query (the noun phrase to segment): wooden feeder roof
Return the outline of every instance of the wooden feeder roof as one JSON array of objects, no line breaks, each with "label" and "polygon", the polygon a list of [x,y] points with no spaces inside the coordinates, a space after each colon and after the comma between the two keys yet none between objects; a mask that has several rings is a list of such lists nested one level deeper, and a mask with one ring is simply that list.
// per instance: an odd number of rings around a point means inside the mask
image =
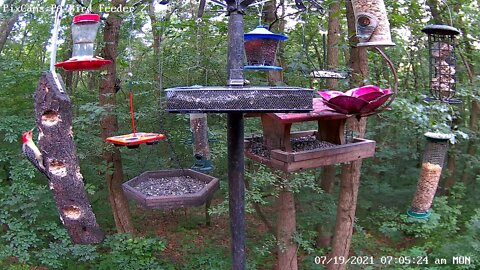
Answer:
[{"label": "wooden feeder roof", "polygon": [[326,120],[345,119],[352,116],[344,114],[335,112],[324,104],[323,100],[320,98],[313,98],[313,111],[306,113],[273,113],[268,115],[277,120],[283,124],[310,121],[316,121],[322,119]]}]

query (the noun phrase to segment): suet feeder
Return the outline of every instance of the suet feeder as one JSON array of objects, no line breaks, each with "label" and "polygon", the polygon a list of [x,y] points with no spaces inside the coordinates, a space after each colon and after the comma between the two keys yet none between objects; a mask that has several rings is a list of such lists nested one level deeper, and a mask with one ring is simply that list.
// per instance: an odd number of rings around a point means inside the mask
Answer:
[{"label": "suet feeder", "polygon": [[409,216],[417,218],[426,218],[431,215],[430,208],[437,189],[438,184],[440,179],[445,158],[448,148],[449,141],[452,135],[450,134],[427,132],[425,135],[427,141],[424,153],[420,177],[417,185],[417,189],[410,208],[407,213]]},{"label": "suet feeder", "polygon": [[245,34],[244,35],[244,42],[245,52],[247,60],[248,65],[244,67],[245,69],[268,70],[280,70],[283,68],[275,65],[276,54],[278,50],[280,42],[281,41],[288,39],[288,37],[284,35],[280,34],[276,34],[270,31],[262,26],[258,26],[257,28]]},{"label": "suet feeder", "polygon": [[454,40],[456,35],[460,34],[459,30],[453,27],[445,25],[428,25],[421,30],[428,35],[429,61],[429,69],[430,81],[429,88],[431,96],[427,98],[428,101],[433,100],[439,101],[452,104],[457,104],[462,103],[459,99],[454,99],[456,91],[456,69],[455,46]]},{"label": "suet feeder", "polygon": [[94,57],[94,47],[96,35],[100,24],[100,16],[97,14],[92,14],[82,14],[78,15],[73,18],[72,29],[73,51],[72,56],[69,60],[55,64],[56,67],[60,67],[68,71],[93,70],[99,69],[103,66],[112,62],[111,60],[107,60],[99,57]]},{"label": "suet feeder", "polygon": [[354,12],[356,27],[356,34],[360,42],[356,46],[363,47],[393,46],[396,45],[391,41],[390,27],[386,11],[385,5],[383,0],[352,0],[352,4]]}]

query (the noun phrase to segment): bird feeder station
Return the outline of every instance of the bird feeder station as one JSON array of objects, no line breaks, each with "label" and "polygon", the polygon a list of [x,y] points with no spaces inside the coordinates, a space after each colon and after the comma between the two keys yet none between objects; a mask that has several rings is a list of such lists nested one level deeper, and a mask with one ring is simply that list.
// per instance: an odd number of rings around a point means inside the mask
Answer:
[{"label": "bird feeder station", "polygon": [[456,35],[460,34],[459,30],[453,27],[445,25],[428,25],[421,31],[427,34],[428,38],[429,58],[429,64],[430,86],[429,88],[431,96],[426,99],[429,100],[434,100],[452,104],[458,104],[462,102],[460,100],[454,99],[456,91],[456,80],[455,76],[456,72],[455,44],[454,40]]},{"label": "bird feeder station", "polygon": [[96,36],[100,23],[100,16],[97,14],[88,13],[78,15],[73,18],[72,29],[73,51],[72,56],[69,60],[55,64],[56,67],[60,67],[68,71],[95,70],[100,68],[105,65],[109,64],[113,61],[104,59],[100,57],[94,57],[94,47]]},{"label": "bird feeder station", "polygon": [[[354,115],[335,112],[329,109],[321,98],[314,98],[314,111],[307,113],[269,113],[261,115],[263,131],[263,137],[254,137],[246,140],[245,152],[246,156],[273,169],[288,173],[297,171],[342,163],[372,157],[375,152],[375,141],[357,138],[350,142],[345,141],[345,124],[347,119]],[[315,120],[318,124],[317,130],[291,132],[293,123],[302,123]]]},{"label": "bird feeder station", "polygon": [[356,46],[363,47],[392,46],[396,45],[391,41],[390,27],[386,11],[385,5],[383,0],[352,0],[352,5],[353,7],[356,25],[356,33],[360,42]]},{"label": "bird feeder station", "polygon": [[448,144],[451,134],[436,133],[428,132],[425,134],[426,140],[426,144],[419,181],[418,182],[416,192],[412,202],[411,209],[407,211],[407,214],[412,217],[419,218],[426,218],[431,215],[430,208],[437,189],[438,184],[440,179],[445,158],[448,148]]},{"label": "bird feeder station", "polygon": [[268,70],[280,70],[283,68],[275,65],[275,61],[277,52],[279,47],[280,41],[286,40],[289,38],[284,35],[274,33],[262,26],[258,26],[257,28],[245,34],[244,35],[244,47],[248,65],[243,68],[247,69]]}]

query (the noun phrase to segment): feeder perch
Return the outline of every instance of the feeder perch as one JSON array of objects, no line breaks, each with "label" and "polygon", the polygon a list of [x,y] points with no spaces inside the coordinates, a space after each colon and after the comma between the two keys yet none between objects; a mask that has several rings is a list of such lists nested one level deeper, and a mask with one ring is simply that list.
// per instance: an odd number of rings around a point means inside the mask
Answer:
[{"label": "feeder perch", "polygon": [[106,141],[115,145],[116,146],[127,146],[127,148],[136,148],[140,146],[138,145],[145,143],[148,145],[152,145],[165,138],[165,134],[152,133],[148,133],[139,132],[135,133],[132,133],[124,135],[109,137],[106,140]]},{"label": "feeder perch", "polygon": [[191,169],[199,172],[208,174],[208,173],[212,172],[214,168],[211,160],[209,160],[201,155],[197,154],[195,156],[194,154],[195,161],[194,159],[194,164],[191,168]]},{"label": "feeder perch", "polygon": [[427,132],[425,135],[427,141],[423,158],[422,167],[416,192],[412,202],[411,209],[407,211],[408,215],[417,218],[426,218],[430,216],[430,208],[437,189],[438,183],[440,179],[444,161],[448,148],[448,143],[452,135],[447,134]]},{"label": "feeder perch", "polygon": [[177,169],[172,170],[148,171],[126,182],[122,185],[125,195],[140,205],[148,209],[170,209],[194,207],[201,206],[212,197],[214,192],[219,189],[219,179],[199,172],[188,169]]},{"label": "feeder perch", "polygon": [[244,35],[244,47],[248,65],[243,68],[247,69],[268,70],[282,70],[282,67],[276,66],[275,65],[276,54],[279,47],[280,41],[286,40],[289,38],[284,35],[274,33],[262,26],[258,26],[257,28],[245,34]]},{"label": "feeder perch", "polygon": [[81,14],[73,17],[72,29],[73,51],[72,56],[69,60],[55,64],[56,67],[60,67],[68,71],[94,70],[98,69],[107,64],[109,64],[113,61],[104,59],[100,57],[94,57],[94,47],[96,35],[100,24],[100,16],[97,14]]},{"label": "feeder perch", "polygon": [[[316,98],[314,101],[314,110],[309,113],[293,113],[289,114],[279,113],[263,114],[261,117],[263,129],[263,136],[250,138],[246,140],[245,152],[246,156],[271,168],[285,172],[291,172],[348,162],[373,156],[375,152],[375,141],[355,138],[352,142],[347,143],[344,134],[344,128],[346,120],[350,115],[334,112],[327,107],[322,99]],[[306,122],[307,121],[318,121],[318,129],[311,131],[291,132],[292,123]]]},{"label": "feeder perch", "polygon": [[356,46],[363,47],[393,46],[396,45],[391,41],[390,27],[386,11],[385,5],[383,0],[352,0],[352,4],[354,12],[356,27],[356,33],[360,42]]},{"label": "feeder perch", "polygon": [[429,58],[429,71],[430,79],[429,88],[431,96],[426,99],[428,101],[439,101],[452,104],[459,104],[463,102],[454,98],[456,93],[456,76],[455,39],[456,35],[460,34],[459,30],[453,27],[445,25],[428,25],[421,31],[427,34],[428,38]]}]

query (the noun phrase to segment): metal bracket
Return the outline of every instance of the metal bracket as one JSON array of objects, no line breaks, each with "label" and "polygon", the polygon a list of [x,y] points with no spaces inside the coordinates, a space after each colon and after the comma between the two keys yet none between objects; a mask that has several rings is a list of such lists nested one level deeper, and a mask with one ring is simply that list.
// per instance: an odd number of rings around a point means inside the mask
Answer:
[{"label": "metal bracket", "polygon": [[55,71],[56,70],[51,70],[52,76],[58,89],[61,93],[64,93],[64,90],[62,84],[61,84],[57,74]]},{"label": "metal bracket", "polygon": [[246,0],[239,2],[241,1],[235,0],[226,0],[227,8],[228,15],[232,14],[231,13],[236,11],[241,14],[245,14],[246,8],[256,0]]},{"label": "metal bracket", "polygon": [[243,69],[233,69],[231,70],[230,71],[229,78],[231,78],[227,81],[227,85],[232,86],[244,86],[245,82],[243,78]]}]

